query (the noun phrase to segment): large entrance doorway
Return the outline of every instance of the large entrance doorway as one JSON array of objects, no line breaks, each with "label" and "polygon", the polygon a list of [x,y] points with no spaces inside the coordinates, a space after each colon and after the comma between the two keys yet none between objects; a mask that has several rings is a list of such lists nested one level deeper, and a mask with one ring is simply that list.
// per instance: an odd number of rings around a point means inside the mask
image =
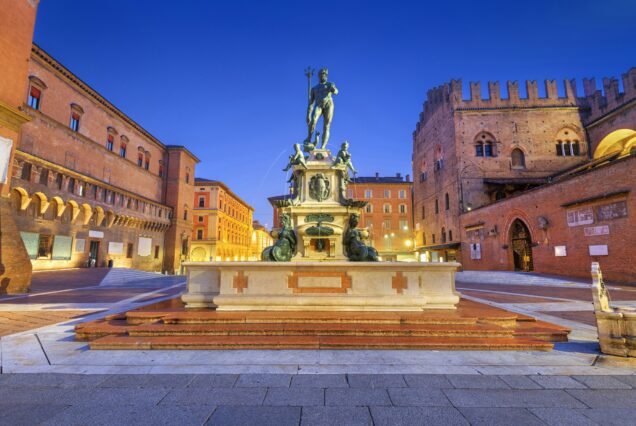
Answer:
[{"label": "large entrance doorway", "polygon": [[99,247],[100,243],[101,242],[97,241],[92,240],[94,241],[90,241],[89,256],[89,261],[88,266],[91,267],[97,267],[98,265]]},{"label": "large entrance doorway", "polygon": [[511,226],[511,244],[513,255],[514,270],[519,271],[533,271],[532,245],[531,236],[529,230],[523,221],[516,219]]}]

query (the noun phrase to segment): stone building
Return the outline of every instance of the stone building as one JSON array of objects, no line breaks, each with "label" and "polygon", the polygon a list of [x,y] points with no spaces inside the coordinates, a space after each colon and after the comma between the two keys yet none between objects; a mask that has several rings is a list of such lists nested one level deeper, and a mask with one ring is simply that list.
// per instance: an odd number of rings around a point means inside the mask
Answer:
[{"label": "stone building", "polygon": [[[584,80],[584,97],[577,96],[575,81],[566,81],[562,97],[554,81],[545,81],[546,96],[539,96],[536,81],[526,82],[526,96],[520,96],[517,82],[507,82],[507,96],[502,98],[499,83],[488,83],[489,99],[482,99],[479,83],[471,83],[470,97],[464,100],[461,82],[453,81],[430,91],[413,136],[414,195],[417,249],[425,260],[459,260],[468,269],[526,270],[587,276],[590,261],[600,261],[608,279],[625,280],[634,274],[634,267],[628,264],[621,266],[623,238],[635,238],[632,229],[621,222],[628,223],[633,198],[629,194],[636,181],[628,157],[636,139],[636,68],[623,75],[624,92],[620,92],[617,79],[604,79],[604,91],[597,90],[595,80]],[[587,203],[584,211],[588,218],[581,221],[571,219],[577,208]]]},{"label": "stone building", "polygon": [[29,121],[23,125],[12,165],[10,198],[12,211],[23,242],[34,269],[54,269],[94,265],[136,268],[151,271],[174,273],[179,271],[181,261],[187,256],[192,225],[191,210],[194,172],[198,159],[184,147],[164,144],[80,79],[37,45],[32,45],[28,62],[28,68],[22,81],[17,83],[21,93],[20,109]]},{"label": "stone building", "polygon": [[250,248],[250,256],[249,260],[260,260],[263,250],[267,247],[273,245],[274,241],[266,227],[261,224],[256,219],[252,225],[253,230]]},{"label": "stone building", "polygon": [[369,244],[376,248],[383,260],[396,260],[413,259],[413,218],[412,185],[409,174],[404,177],[399,173],[394,176],[379,176],[378,172],[373,177],[357,177],[350,183],[347,197],[366,201],[369,203],[363,208],[359,227],[367,227],[369,233]]},{"label": "stone building", "polygon": [[253,208],[239,197],[222,182],[200,178],[196,178],[193,199],[194,207],[193,211],[194,219],[192,230],[192,242],[190,257],[192,261],[244,261],[249,259],[251,255]]}]

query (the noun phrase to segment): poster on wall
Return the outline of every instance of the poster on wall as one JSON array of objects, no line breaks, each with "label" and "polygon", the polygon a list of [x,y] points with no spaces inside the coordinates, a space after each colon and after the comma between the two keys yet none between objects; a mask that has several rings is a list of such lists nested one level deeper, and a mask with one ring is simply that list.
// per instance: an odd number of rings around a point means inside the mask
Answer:
[{"label": "poster on wall", "polygon": [[75,252],[83,253],[85,250],[85,244],[86,240],[84,239],[76,239],[75,244]]},{"label": "poster on wall", "polygon": [[567,212],[567,223],[569,227],[579,226],[582,225],[586,225],[594,223],[594,216],[592,208],[583,208],[585,209],[572,210]]},{"label": "poster on wall", "polygon": [[8,169],[10,160],[11,150],[13,142],[11,139],[0,137],[0,183],[5,184],[7,180]]},{"label": "poster on wall", "polygon": [[610,233],[608,225],[604,225],[602,226],[588,227],[584,228],[584,235],[587,237],[592,236],[603,235],[607,235]]},{"label": "poster on wall", "polygon": [[480,260],[481,258],[481,250],[480,243],[472,243],[470,244],[471,252],[471,259],[476,260]]},{"label": "poster on wall", "polygon": [[52,260],[71,260],[72,237],[67,236],[55,235],[54,238],[52,253]]},{"label": "poster on wall", "polygon": [[554,255],[557,257],[563,257],[567,256],[567,251],[566,246],[555,246],[554,249]]},{"label": "poster on wall", "polygon": [[599,206],[596,207],[596,214],[598,220],[611,220],[628,216],[627,209],[627,205],[625,200]]},{"label": "poster on wall", "polygon": [[141,256],[151,256],[152,238],[140,237],[139,237],[138,244],[138,255]]},{"label": "poster on wall", "polygon": [[123,254],[123,242],[109,242],[108,249],[108,254],[113,255],[119,255]]},{"label": "poster on wall", "polygon": [[39,243],[39,233],[24,232],[20,232],[20,233],[28,254],[31,259],[36,259],[38,251]]}]

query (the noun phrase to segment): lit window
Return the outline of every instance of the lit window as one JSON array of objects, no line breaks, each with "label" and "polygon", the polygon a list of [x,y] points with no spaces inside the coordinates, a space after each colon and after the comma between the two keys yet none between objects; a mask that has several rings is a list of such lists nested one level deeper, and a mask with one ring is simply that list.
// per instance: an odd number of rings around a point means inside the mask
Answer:
[{"label": "lit window", "polygon": [[383,221],[383,228],[386,229],[391,229],[391,220],[389,219],[387,219]]},{"label": "lit window", "polygon": [[114,137],[112,134],[108,134],[107,138],[107,142],[106,146],[109,151],[113,151],[114,145]]},{"label": "lit window", "polygon": [[399,223],[400,230],[405,231],[407,231],[409,229],[408,225],[408,221],[406,220],[400,220]]},{"label": "lit window", "polygon": [[40,234],[39,236],[38,249],[38,258],[47,258],[50,256],[51,252],[51,235],[44,235]]},{"label": "lit window", "polygon": [[70,129],[76,132],[80,131],[79,130],[80,116],[80,114],[74,111],[71,114],[70,124],[69,125]]},{"label": "lit window", "polygon": [[41,92],[41,90],[34,86],[31,86],[29,93],[28,100],[28,106],[34,109],[39,110],[40,106]]}]

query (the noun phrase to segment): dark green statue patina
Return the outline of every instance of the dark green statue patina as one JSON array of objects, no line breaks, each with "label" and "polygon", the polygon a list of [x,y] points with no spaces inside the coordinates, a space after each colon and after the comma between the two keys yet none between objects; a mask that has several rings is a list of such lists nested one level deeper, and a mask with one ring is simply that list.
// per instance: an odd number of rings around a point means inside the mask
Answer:
[{"label": "dark green statue patina", "polygon": [[319,70],[319,83],[310,90],[309,97],[309,102],[306,119],[308,126],[308,136],[305,142],[310,142],[318,120],[323,116],[323,128],[321,149],[326,149],[327,144],[330,136],[330,127],[334,111],[334,105],[332,95],[337,95],[338,91],[334,83],[328,82],[328,71],[325,67]]},{"label": "dark green statue patina", "polygon": [[277,240],[273,246],[268,247],[262,252],[261,259],[265,261],[275,261],[279,262],[290,261],[296,252],[297,242],[297,238],[292,226],[290,217],[284,213],[281,217],[281,228],[278,233]]},{"label": "dark green statue patina", "polygon": [[344,252],[350,261],[378,261],[378,254],[375,248],[365,245],[362,240],[362,231],[356,228],[359,221],[359,215],[355,214],[351,214],[349,221],[349,225],[343,237]]}]

